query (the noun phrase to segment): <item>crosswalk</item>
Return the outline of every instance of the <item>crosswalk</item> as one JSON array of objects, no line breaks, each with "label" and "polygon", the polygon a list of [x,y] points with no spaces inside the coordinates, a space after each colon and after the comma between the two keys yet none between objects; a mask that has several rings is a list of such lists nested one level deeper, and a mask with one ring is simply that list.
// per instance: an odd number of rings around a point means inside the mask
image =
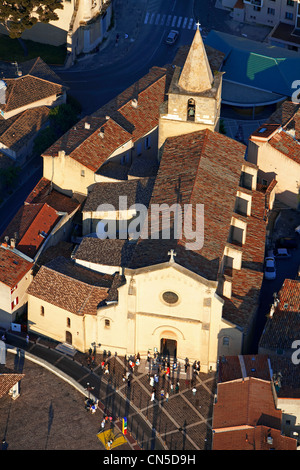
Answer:
[{"label": "crosswalk", "polygon": [[[173,15],[169,14],[154,13],[149,11],[145,13],[144,23],[145,25],[162,26],[168,26],[173,28],[182,29],[195,30],[197,26],[194,18]],[[201,26],[200,29],[201,31]]]}]

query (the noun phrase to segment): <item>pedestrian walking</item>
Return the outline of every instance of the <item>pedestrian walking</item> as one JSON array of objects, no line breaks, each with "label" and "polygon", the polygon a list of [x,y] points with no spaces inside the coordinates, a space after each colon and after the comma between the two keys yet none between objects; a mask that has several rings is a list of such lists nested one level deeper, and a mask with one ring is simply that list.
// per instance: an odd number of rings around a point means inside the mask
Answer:
[{"label": "pedestrian walking", "polygon": [[163,400],[164,396],[164,389],[161,389],[161,397]]},{"label": "pedestrian walking", "polygon": [[154,378],[152,375],[150,378],[150,386],[153,387],[154,385]]},{"label": "pedestrian walking", "polygon": [[175,392],[178,393],[179,391],[179,386],[180,386],[179,382],[176,383]]},{"label": "pedestrian walking", "polygon": [[174,391],[174,385],[172,382],[170,388],[172,394]]},{"label": "pedestrian walking", "polygon": [[194,386],[192,390],[193,395],[195,396],[196,392],[196,387]]},{"label": "pedestrian walking", "polygon": [[166,401],[167,403],[169,398],[169,394],[167,391],[166,393],[166,397],[165,395]]},{"label": "pedestrian walking", "polygon": [[29,336],[27,333],[26,338],[26,343],[29,344]]},{"label": "pedestrian walking", "polygon": [[151,396],[151,401],[155,401],[155,390],[153,390]]},{"label": "pedestrian walking", "polygon": [[105,418],[103,418],[103,420],[101,422],[101,429],[104,430],[105,426]]}]

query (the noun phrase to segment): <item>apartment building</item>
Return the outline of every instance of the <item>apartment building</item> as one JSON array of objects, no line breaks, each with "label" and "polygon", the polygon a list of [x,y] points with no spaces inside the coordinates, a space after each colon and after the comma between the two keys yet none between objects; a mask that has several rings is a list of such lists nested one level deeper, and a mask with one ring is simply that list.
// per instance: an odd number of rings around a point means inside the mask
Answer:
[{"label": "apartment building", "polygon": [[222,0],[222,6],[232,11],[232,18],[237,21],[268,26],[272,28],[268,38],[269,43],[293,50],[298,51],[300,46],[300,8],[298,0]]}]

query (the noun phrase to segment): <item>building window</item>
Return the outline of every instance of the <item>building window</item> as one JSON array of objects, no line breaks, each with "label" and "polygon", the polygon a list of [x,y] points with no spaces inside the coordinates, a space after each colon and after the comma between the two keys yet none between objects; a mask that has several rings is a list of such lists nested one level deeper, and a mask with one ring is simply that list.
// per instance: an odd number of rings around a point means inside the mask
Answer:
[{"label": "building window", "polygon": [[142,150],[142,146],[141,142],[138,142],[137,145],[136,149],[138,157],[140,154],[141,156]]},{"label": "building window", "polygon": [[254,6],[253,9],[255,11],[261,11],[261,7],[257,6]]},{"label": "building window", "polygon": [[44,310],[44,306],[41,306],[41,311],[40,312],[41,316],[44,316],[45,311]]},{"label": "building window", "polygon": [[292,20],[293,20],[293,13],[287,12],[285,14],[285,19]]},{"label": "building window", "polygon": [[223,346],[229,346],[229,337],[223,337]]},{"label": "building window", "polygon": [[16,305],[17,307],[18,303],[18,297],[17,297],[12,301],[11,306],[12,311]]},{"label": "building window", "polygon": [[85,177],[85,170],[81,170],[81,176],[84,177]]},{"label": "building window", "polygon": [[105,320],[105,328],[110,328],[110,320],[106,319]]},{"label": "building window", "polygon": [[275,15],[275,9],[271,8],[268,8],[267,13],[271,15]]},{"label": "building window", "polygon": [[294,6],[294,0],[287,0],[287,4],[286,2],[287,6]]},{"label": "building window", "polygon": [[164,301],[165,302],[171,305],[173,305],[177,303],[179,299],[178,295],[174,292],[170,291],[167,291],[162,294],[162,298]]},{"label": "building window", "polygon": [[70,328],[71,326],[71,322],[70,318],[67,318],[67,327]]},{"label": "building window", "polygon": [[189,121],[195,121],[195,100],[191,98],[191,99],[188,100],[187,119]]},{"label": "building window", "polygon": [[147,136],[145,139],[145,149],[149,149],[150,147],[150,136]]}]

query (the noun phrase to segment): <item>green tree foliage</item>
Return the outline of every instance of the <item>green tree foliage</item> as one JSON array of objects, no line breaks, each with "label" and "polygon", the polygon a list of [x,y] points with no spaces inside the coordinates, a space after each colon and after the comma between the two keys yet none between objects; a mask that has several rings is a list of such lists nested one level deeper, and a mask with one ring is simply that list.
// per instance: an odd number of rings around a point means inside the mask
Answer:
[{"label": "green tree foliage", "polygon": [[49,115],[49,123],[47,127],[39,132],[34,141],[34,146],[33,151],[34,155],[40,155],[74,125],[78,121],[81,110],[81,106],[79,102],[68,94],[66,104],[62,104],[51,109]]},{"label": "green tree foliage", "polygon": [[25,30],[30,28],[38,22],[48,23],[53,20],[57,20],[58,16],[55,10],[64,8],[61,0],[0,0],[0,24],[4,25],[8,31],[11,38],[19,38]]}]

